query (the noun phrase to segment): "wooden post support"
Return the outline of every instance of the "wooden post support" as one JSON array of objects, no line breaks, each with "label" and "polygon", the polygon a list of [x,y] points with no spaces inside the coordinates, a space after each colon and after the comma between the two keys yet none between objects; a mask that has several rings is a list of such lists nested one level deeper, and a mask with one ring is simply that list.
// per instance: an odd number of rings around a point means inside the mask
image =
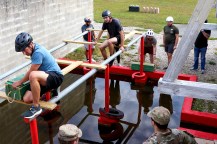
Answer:
[{"label": "wooden post support", "polygon": [[193,44],[195,41],[201,28],[201,27],[208,16],[210,10],[214,2],[214,0],[198,0],[198,2],[190,20],[190,21],[182,38],[175,53],[169,66],[163,78],[163,81],[172,82],[177,78],[179,73],[180,73],[182,68],[185,63],[185,61],[187,58],[189,54]]},{"label": "wooden post support", "polygon": [[162,80],[162,78],[161,78],[158,83],[158,90],[162,93],[169,94],[172,96],[179,96],[196,98],[200,99],[204,99],[208,100],[217,101],[217,84],[212,84],[199,82],[195,82],[182,80],[176,80],[173,82],[167,82]]},{"label": "wooden post support", "polygon": [[[39,101],[40,106],[45,109],[52,110],[55,108],[56,108],[57,104],[55,103],[48,102],[44,101]],[[31,104],[27,103],[26,103],[20,100],[14,100],[10,97],[7,96],[5,92],[0,91],[0,98],[1,98],[11,101],[22,104],[29,105],[33,105],[30,103]]]},{"label": "wooden post support", "polygon": [[[81,63],[81,66],[92,68],[101,69],[106,69],[106,66],[99,64],[95,64],[85,63]],[[56,59],[57,63],[60,64],[65,64],[70,65],[75,62],[68,60],[64,60]]]}]

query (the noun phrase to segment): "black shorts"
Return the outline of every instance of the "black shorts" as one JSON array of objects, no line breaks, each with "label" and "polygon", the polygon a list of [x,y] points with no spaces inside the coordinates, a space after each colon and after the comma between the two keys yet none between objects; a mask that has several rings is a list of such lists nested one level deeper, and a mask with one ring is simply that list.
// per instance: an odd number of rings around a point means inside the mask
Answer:
[{"label": "black shorts", "polygon": [[114,45],[119,46],[121,43],[121,39],[120,35],[118,35],[114,37],[118,38],[117,39],[117,43]]},{"label": "black shorts", "polygon": [[165,45],[165,52],[173,54],[174,48],[174,44],[169,44]]},{"label": "black shorts", "polygon": [[153,47],[145,47],[144,52],[144,54],[148,53],[153,55]]},{"label": "black shorts", "polygon": [[41,93],[40,91],[41,95],[42,95],[48,91],[53,90],[51,89],[56,89],[62,84],[63,80],[63,78],[64,78],[62,74],[59,74],[55,72],[51,72],[52,71],[48,72],[45,72],[49,75],[47,79],[46,86],[41,86]]}]

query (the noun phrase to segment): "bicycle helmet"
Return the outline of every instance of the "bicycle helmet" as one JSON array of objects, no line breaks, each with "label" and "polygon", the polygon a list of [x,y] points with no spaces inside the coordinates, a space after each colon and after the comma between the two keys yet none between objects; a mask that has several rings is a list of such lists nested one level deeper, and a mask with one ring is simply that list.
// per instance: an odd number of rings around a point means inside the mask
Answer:
[{"label": "bicycle helmet", "polygon": [[146,33],[146,36],[150,36],[153,37],[154,36],[154,32],[152,30],[148,30]]},{"label": "bicycle helmet", "polygon": [[87,17],[85,19],[84,17],[84,22],[91,22],[91,19]]},{"label": "bicycle helmet", "polygon": [[174,20],[172,16],[168,16],[166,19],[167,22],[172,21],[173,23]]},{"label": "bicycle helmet", "polygon": [[33,41],[33,39],[31,35],[25,32],[23,32],[18,35],[17,36],[15,40],[15,51],[18,52],[24,51],[27,46]]},{"label": "bicycle helmet", "polygon": [[106,17],[107,16],[111,17],[111,12],[108,10],[106,10],[102,12],[102,17]]}]

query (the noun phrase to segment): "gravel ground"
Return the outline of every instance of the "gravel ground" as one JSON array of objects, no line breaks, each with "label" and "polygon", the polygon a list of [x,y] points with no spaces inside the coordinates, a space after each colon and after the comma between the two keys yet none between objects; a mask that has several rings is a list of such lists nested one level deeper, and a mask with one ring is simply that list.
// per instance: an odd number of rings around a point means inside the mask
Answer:
[{"label": "gravel ground", "polygon": [[[196,75],[198,76],[198,81],[202,82],[213,83],[217,83],[217,55],[217,40],[209,40],[208,43],[208,49],[206,55],[206,70],[205,74],[201,74],[201,70],[195,71],[191,71],[190,68],[192,67],[194,58],[193,45],[191,51],[182,69],[182,73]],[[162,70],[163,72],[163,67],[167,66],[167,57],[163,47],[159,46],[162,45],[163,34],[162,32],[158,34],[154,34],[158,42],[157,45],[157,49],[156,58],[157,58],[156,65],[156,69],[158,70]],[[121,65],[128,66],[130,66],[131,61],[138,61],[138,55],[137,44],[133,44],[135,45],[127,51],[123,52],[125,53],[121,55]],[[200,102],[205,105],[202,109],[204,109],[201,111],[206,111],[214,113],[217,113],[217,102],[214,102],[207,101],[203,102]],[[183,35],[184,31],[185,31],[186,25],[175,25],[179,28],[180,32],[180,35]],[[140,30],[142,28],[134,27],[124,27],[124,31]],[[100,29],[102,25],[103,24],[98,23],[94,23],[95,29]],[[213,38],[217,38],[217,31],[212,31],[211,36]],[[147,54],[146,58],[146,62],[149,62],[149,57]],[[137,37],[135,34],[134,38]],[[181,36],[180,38],[179,42],[181,40]]]}]

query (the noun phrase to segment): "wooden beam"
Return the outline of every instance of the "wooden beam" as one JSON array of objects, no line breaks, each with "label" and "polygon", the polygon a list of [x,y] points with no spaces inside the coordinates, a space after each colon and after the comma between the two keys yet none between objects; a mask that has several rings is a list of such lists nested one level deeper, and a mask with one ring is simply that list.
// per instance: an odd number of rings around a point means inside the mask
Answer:
[{"label": "wooden beam", "polygon": [[217,84],[213,84],[198,82],[187,81],[181,80],[176,80],[173,82],[167,82],[163,80],[160,78],[158,82],[158,91],[161,93],[170,94],[168,95],[175,96],[179,96],[195,98],[199,99],[203,99],[208,100],[217,101]]},{"label": "wooden beam", "polygon": [[[92,68],[101,69],[106,69],[106,66],[99,64],[94,64],[86,63],[82,63],[81,66]],[[62,60],[56,59],[57,63],[60,64],[65,64],[70,65],[74,62],[72,61],[66,60]]]},{"label": "wooden beam", "polygon": [[[106,67],[106,66],[100,64],[96,64],[84,63],[83,62],[79,65],[86,67],[100,69],[104,69],[105,71]],[[57,59],[56,58],[56,62],[59,64],[65,64],[70,65],[74,62],[76,61],[63,60]],[[25,56],[25,58],[30,59],[30,56]]]},{"label": "wooden beam", "polygon": [[[39,101],[40,106],[45,109],[52,110],[57,106],[57,105],[58,104],[49,102],[43,101]],[[5,92],[0,91],[0,98],[1,98],[11,101],[22,104],[28,105],[32,105],[33,104],[26,103],[22,101],[18,100],[14,100],[10,97],[7,96]]]},{"label": "wooden beam", "polygon": [[210,10],[214,2],[214,0],[198,0],[198,2],[194,11],[191,17],[190,21],[180,42],[176,51],[175,52],[171,62],[167,70],[165,76],[164,74],[163,80],[168,82],[172,82],[177,78],[179,73],[180,73],[185,62],[191,50],[192,46],[195,41],[198,34],[204,22],[208,16]]},{"label": "wooden beam", "polygon": [[217,30],[217,24],[211,23],[204,23],[201,29],[212,30]]},{"label": "wooden beam", "polygon": [[[145,32],[135,31],[135,34],[143,34]],[[88,30],[95,31],[101,31],[101,29],[90,29]],[[131,33],[128,31],[124,31],[124,33]],[[104,32],[107,32],[107,30],[104,30]]]},{"label": "wooden beam", "polygon": [[[80,41],[67,40],[63,40],[63,42],[71,43],[80,44],[96,44],[94,42]],[[101,43],[97,43],[97,45],[103,44]]]},{"label": "wooden beam", "polygon": [[82,61],[76,61],[74,62],[73,62],[69,65],[63,69],[61,70],[63,74],[64,75],[65,75],[77,67],[83,63]]},{"label": "wooden beam", "polygon": [[[80,41],[66,40],[63,40],[63,42],[71,43],[80,44],[96,44],[94,42],[90,42]],[[98,45],[103,44],[101,43],[96,43],[97,46]],[[127,45],[124,45],[124,47],[127,47]]]}]

